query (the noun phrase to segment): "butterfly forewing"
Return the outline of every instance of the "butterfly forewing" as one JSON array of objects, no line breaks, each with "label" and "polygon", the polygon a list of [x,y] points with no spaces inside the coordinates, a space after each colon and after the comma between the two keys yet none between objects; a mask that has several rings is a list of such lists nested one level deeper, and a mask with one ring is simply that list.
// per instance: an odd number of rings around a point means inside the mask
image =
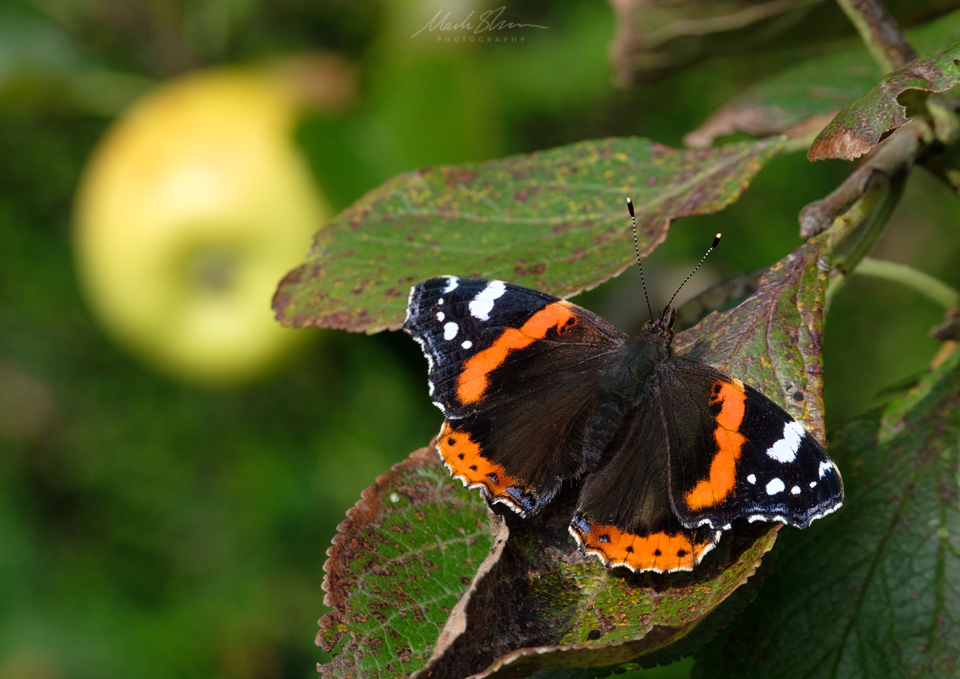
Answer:
[{"label": "butterfly forewing", "polygon": [[411,293],[405,330],[421,343],[430,365],[429,378],[432,397],[447,419],[436,444],[450,471],[468,486],[482,489],[494,502],[502,502],[524,515],[536,513],[554,494],[564,479],[577,478],[585,467],[581,441],[601,392],[600,381],[607,362],[627,336],[590,312],[552,296],[497,281],[443,277],[421,282]]}]

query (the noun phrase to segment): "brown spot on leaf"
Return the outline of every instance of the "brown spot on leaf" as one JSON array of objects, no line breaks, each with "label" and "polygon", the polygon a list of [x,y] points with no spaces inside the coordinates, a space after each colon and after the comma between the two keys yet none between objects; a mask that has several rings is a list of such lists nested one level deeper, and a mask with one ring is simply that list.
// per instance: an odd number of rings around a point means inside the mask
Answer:
[{"label": "brown spot on leaf", "polygon": [[522,277],[542,274],[546,269],[546,264],[539,262],[531,267],[516,266],[514,269],[514,273],[517,278]]},{"label": "brown spot on leaf", "polygon": [[873,148],[880,138],[873,139],[869,136],[852,129],[841,129],[829,135],[818,137],[808,152],[808,159],[812,161],[830,159],[836,159],[855,160]]},{"label": "brown spot on leaf", "polygon": [[650,149],[651,156],[655,158],[663,156],[673,152],[673,149],[665,145],[658,142],[651,142]]}]

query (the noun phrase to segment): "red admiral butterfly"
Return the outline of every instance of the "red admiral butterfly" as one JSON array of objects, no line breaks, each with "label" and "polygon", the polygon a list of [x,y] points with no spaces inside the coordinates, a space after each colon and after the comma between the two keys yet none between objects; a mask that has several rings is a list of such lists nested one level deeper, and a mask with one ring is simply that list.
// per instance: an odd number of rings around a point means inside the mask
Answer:
[{"label": "red admiral butterfly", "polygon": [[843,496],[842,480],[834,463],[802,425],[760,392],[702,362],[671,353],[675,309],[670,304],[633,339],[591,311],[541,292],[497,281],[447,276],[424,281],[412,287],[404,329],[420,344],[429,363],[429,393],[446,417],[435,445],[453,477],[527,518],[542,510],[565,482],[584,481],[569,529],[583,551],[596,555],[608,566],[624,566],[636,572],[693,570],[735,518],[780,522],[801,528],[840,507]]}]

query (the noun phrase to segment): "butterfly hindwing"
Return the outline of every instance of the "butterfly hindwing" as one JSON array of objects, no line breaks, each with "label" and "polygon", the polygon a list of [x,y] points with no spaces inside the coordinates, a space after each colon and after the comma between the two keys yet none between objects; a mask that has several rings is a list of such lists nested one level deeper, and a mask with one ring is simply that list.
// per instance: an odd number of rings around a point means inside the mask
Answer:
[{"label": "butterfly hindwing", "polygon": [[563,480],[580,476],[586,463],[582,450],[590,416],[602,392],[600,382],[605,367],[626,336],[610,324],[586,310],[552,296],[502,282],[452,277],[430,279],[413,287],[404,328],[420,343],[429,361],[429,382],[433,400],[447,417],[436,445],[451,473],[469,487],[480,488],[493,502],[502,502],[523,515],[535,514],[554,494]]},{"label": "butterfly hindwing", "polygon": [[654,401],[650,399],[630,408],[623,414],[622,423],[609,448],[611,455],[609,462],[585,478],[577,510],[570,525],[570,532],[585,551],[598,556],[607,566],[624,566],[636,572],[648,571],[667,572],[692,569],[719,540],[720,531],[708,526],[690,528],[683,526],[671,509],[668,493],[667,430]]},{"label": "butterfly hindwing", "polygon": [[728,526],[734,518],[743,517],[753,520],[779,521],[804,529],[812,521],[839,508],[843,496],[842,481],[836,467],[816,440],[784,410],[754,389],[702,363],[680,357],[672,357],[661,368],[659,378],[662,409],[670,415],[666,419],[670,444],[669,461],[669,483],[671,504],[678,518],[687,526],[709,525],[718,528]]}]

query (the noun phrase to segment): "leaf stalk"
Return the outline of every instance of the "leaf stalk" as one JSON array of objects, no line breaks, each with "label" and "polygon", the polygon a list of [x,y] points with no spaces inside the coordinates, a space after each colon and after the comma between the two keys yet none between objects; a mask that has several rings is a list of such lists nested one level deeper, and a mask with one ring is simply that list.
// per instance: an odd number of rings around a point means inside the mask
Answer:
[{"label": "leaf stalk", "polygon": [[919,293],[937,304],[945,310],[960,306],[960,292],[942,281],[926,273],[904,264],[864,257],[859,263],[854,273],[899,283],[904,286]]},{"label": "leaf stalk", "polygon": [[905,36],[897,23],[880,0],[837,0],[837,3],[854,25],[871,54],[884,73],[888,73],[905,65],[919,56]]}]

